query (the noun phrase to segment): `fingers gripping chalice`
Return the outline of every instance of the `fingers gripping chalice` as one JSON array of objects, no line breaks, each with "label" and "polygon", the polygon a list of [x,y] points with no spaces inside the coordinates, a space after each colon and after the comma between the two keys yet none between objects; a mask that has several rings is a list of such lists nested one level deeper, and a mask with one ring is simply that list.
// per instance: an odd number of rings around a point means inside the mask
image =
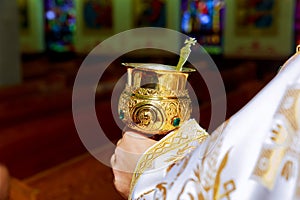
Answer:
[{"label": "fingers gripping chalice", "polygon": [[182,123],[190,118],[191,112],[191,101],[188,92],[186,88],[186,84],[189,73],[196,70],[189,68],[182,68],[187,59],[191,51],[190,47],[196,43],[195,38],[191,38],[185,41],[185,46],[181,49],[180,58],[177,66],[173,66],[161,64],[149,63],[123,63],[127,68],[127,82],[125,88],[120,96],[118,108],[119,116],[122,121],[126,123],[127,127],[135,130],[144,134],[157,135],[165,135],[179,127]]}]

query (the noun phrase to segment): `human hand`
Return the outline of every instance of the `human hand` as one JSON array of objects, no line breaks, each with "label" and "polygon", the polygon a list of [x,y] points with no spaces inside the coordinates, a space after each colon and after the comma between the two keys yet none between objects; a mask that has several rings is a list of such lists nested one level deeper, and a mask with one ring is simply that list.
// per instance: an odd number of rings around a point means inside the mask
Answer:
[{"label": "human hand", "polygon": [[115,152],[111,158],[111,163],[113,171],[114,177],[114,184],[116,188],[120,193],[123,197],[127,198],[129,194],[130,186],[134,170],[139,159],[146,150],[150,147],[156,143],[156,141],[148,138],[140,134],[133,132],[126,132],[123,136],[118,142],[116,147]]}]

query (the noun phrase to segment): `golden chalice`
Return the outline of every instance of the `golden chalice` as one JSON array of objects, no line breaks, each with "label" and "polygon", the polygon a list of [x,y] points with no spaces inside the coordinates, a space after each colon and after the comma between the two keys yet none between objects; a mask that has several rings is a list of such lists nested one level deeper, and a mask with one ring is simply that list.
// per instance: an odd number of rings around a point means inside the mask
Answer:
[{"label": "golden chalice", "polygon": [[177,128],[185,121],[189,119],[192,111],[190,98],[186,88],[186,84],[189,73],[196,70],[189,68],[182,68],[190,52],[190,46],[195,43],[194,38],[186,41],[186,46],[182,48],[179,62],[177,66],[173,66],[153,63],[123,63],[123,65],[127,66],[127,82],[125,88],[120,96],[118,109],[120,119],[130,128],[146,134],[158,134],[163,135]]}]

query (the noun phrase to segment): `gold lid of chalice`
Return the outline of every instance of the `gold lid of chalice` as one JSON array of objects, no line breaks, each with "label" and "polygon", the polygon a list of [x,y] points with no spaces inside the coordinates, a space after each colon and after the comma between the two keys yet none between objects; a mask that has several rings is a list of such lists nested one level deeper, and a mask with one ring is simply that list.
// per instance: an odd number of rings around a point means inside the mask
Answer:
[{"label": "gold lid of chalice", "polygon": [[[175,66],[152,63],[123,63],[123,65],[127,66],[127,82],[125,88],[120,97],[118,109],[120,119],[126,123],[128,127],[147,134],[165,134],[177,128],[185,121],[189,119],[192,111],[190,98],[187,90],[186,89],[186,84],[189,73],[195,71],[193,68],[182,68],[182,66],[187,59],[181,56],[184,61]],[[177,69],[180,64],[180,70]]]}]

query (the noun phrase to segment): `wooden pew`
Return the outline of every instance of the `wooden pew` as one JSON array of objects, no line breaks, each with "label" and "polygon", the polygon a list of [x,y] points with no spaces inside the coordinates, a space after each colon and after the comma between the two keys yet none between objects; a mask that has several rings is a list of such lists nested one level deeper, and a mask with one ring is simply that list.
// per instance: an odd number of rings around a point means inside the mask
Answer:
[{"label": "wooden pew", "polygon": [[[20,122],[12,126],[4,127],[0,129],[0,162],[1,162],[7,165],[13,175],[18,178],[22,178],[30,176],[38,172],[54,166],[85,152],[86,150],[81,141],[76,131],[71,110],[64,110],[26,121]],[[99,118],[99,122],[107,136],[111,141],[115,141],[121,137],[122,131],[114,122],[110,108],[110,102],[97,102],[96,107],[97,113]]]}]

